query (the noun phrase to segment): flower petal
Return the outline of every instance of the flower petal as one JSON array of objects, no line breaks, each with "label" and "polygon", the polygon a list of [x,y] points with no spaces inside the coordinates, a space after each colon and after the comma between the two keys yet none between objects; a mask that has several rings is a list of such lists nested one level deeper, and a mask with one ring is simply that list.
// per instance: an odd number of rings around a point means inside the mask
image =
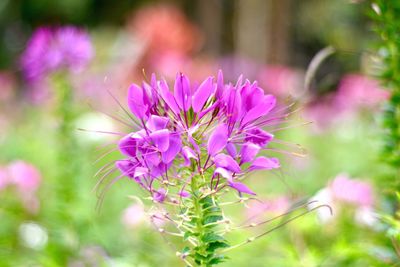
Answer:
[{"label": "flower petal", "polygon": [[281,167],[280,166],[279,160],[276,158],[269,158],[263,157],[259,157],[253,161],[249,169],[250,170],[260,170],[264,169],[269,170],[277,168]]},{"label": "flower petal", "polygon": [[270,134],[271,133],[266,132],[259,128],[255,128],[250,130],[249,129],[246,134],[245,140],[258,145],[261,147],[263,147],[274,138],[274,135]]},{"label": "flower petal", "polygon": [[153,200],[157,202],[162,203],[165,199],[167,194],[165,189],[163,188],[158,189],[157,191],[153,192]]},{"label": "flower petal", "polygon": [[144,94],[143,89],[135,84],[133,84],[129,87],[128,92],[128,106],[131,111],[134,115],[140,119],[144,119],[147,112],[147,105],[144,104],[143,95]]},{"label": "flower petal", "polygon": [[252,143],[246,143],[242,146],[241,153],[241,159],[240,164],[252,161],[258,153],[260,149],[260,146],[257,145]]},{"label": "flower petal", "polygon": [[223,168],[219,167],[215,169],[214,173],[220,174],[221,176],[225,178],[229,181],[233,181],[232,174],[232,172]]},{"label": "flower petal", "polygon": [[146,123],[146,127],[152,131],[156,131],[158,130],[165,129],[166,127],[169,122],[169,118],[165,117],[157,116],[155,115],[151,115]]},{"label": "flower petal", "polygon": [[183,198],[187,198],[191,196],[191,195],[188,191],[182,190],[178,193],[179,196]]},{"label": "flower petal", "polygon": [[162,153],[162,161],[165,163],[169,163],[173,161],[178,153],[181,151],[182,143],[179,135],[177,134],[173,135],[170,135],[169,144],[169,149]]},{"label": "flower petal", "polygon": [[197,113],[201,110],[208,99],[213,92],[215,88],[213,82],[213,77],[209,77],[204,81],[202,83],[198,88],[194,94],[192,99],[192,103],[193,111]]},{"label": "flower petal", "polygon": [[214,157],[214,162],[217,168],[220,167],[236,173],[240,173],[241,171],[239,164],[230,156],[225,154],[219,154]]},{"label": "flower petal", "polygon": [[134,138],[133,139],[131,134],[129,134],[121,139],[118,143],[118,146],[121,153],[125,155],[130,157],[134,157],[136,156],[137,146],[137,139]]},{"label": "flower petal", "polygon": [[130,160],[119,160],[115,162],[116,166],[122,173],[125,176],[132,178],[134,177],[135,167],[136,169],[137,164],[136,164]]},{"label": "flower petal", "polygon": [[189,81],[187,77],[181,73],[178,73],[176,77],[174,89],[174,94],[175,100],[181,110],[188,111],[191,106],[191,100],[190,93],[191,95]]},{"label": "flower petal", "polygon": [[147,175],[149,172],[150,171],[146,168],[142,167],[139,167],[135,168],[133,177],[135,178],[140,176]]},{"label": "flower petal", "polygon": [[185,166],[189,166],[190,164],[190,159],[197,159],[197,156],[196,156],[194,151],[189,147],[188,146],[184,146],[182,149],[182,155],[185,161]]},{"label": "flower petal", "polygon": [[255,193],[244,184],[239,182],[232,182],[228,181],[229,186],[237,190],[238,192],[243,193],[249,194],[252,195],[256,195]]},{"label": "flower petal", "polygon": [[228,128],[226,124],[222,124],[216,127],[216,128],[211,135],[208,141],[207,148],[209,155],[213,156],[218,153],[225,148],[228,138]]},{"label": "flower petal", "polygon": [[175,114],[179,114],[180,112],[179,108],[176,102],[172,93],[171,93],[165,80],[160,80],[158,84],[159,92],[162,98],[167,105],[168,108],[172,110]]},{"label": "flower petal", "polygon": [[216,97],[218,99],[222,99],[224,95],[224,90],[225,88],[223,75],[222,70],[219,70],[218,73],[217,80]]},{"label": "flower petal", "polygon": [[152,141],[153,141],[155,145],[161,152],[165,152],[169,148],[170,140],[170,135],[169,130],[165,129],[161,130],[160,130],[150,133],[150,137]]},{"label": "flower petal", "polygon": [[265,115],[274,107],[276,102],[276,98],[274,96],[270,95],[266,95],[261,103],[260,103],[246,113],[241,122],[241,126],[243,127],[247,124]]},{"label": "flower petal", "polygon": [[228,142],[226,146],[226,149],[229,155],[234,158],[237,156],[237,150],[234,144],[230,142]]}]

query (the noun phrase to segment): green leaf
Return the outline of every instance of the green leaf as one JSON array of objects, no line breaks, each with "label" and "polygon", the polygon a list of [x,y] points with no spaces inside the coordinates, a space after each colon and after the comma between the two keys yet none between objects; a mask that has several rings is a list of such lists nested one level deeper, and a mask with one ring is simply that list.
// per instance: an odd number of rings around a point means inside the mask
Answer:
[{"label": "green leaf", "polygon": [[209,233],[205,234],[202,238],[202,241],[206,243],[210,243],[218,241],[225,241],[225,239],[220,235],[218,235],[214,233]]},{"label": "green leaf", "polygon": [[190,252],[190,248],[187,246],[183,248],[181,252],[183,254],[188,254]]},{"label": "green leaf", "polygon": [[212,223],[223,220],[223,216],[219,215],[211,215],[213,216],[209,216],[205,217],[203,224],[206,224],[204,225],[211,223]]},{"label": "green leaf", "polygon": [[193,234],[189,231],[188,231],[184,233],[183,240],[185,241]]},{"label": "green leaf", "polygon": [[219,255],[219,256],[212,258],[209,262],[208,261],[209,265],[214,265],[224,262],[226,259],[226,257],[222,255]]},{"label": "green leaf", "polygon": [[217,249],[230,247],[230,245],[228,243],[220,241],[216,241],[216,242],[209,243],[207,248],[207,252],[214,253]]}]

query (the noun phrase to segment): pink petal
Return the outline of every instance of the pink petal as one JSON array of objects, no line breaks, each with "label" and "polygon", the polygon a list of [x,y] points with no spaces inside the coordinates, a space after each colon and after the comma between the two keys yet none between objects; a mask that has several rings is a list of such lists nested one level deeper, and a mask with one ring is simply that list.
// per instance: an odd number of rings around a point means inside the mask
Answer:
[{"label": "pink petal", "polygon": [[208,141],[207,147],[209,155],[213,156],[218,153],[225,148],[228,138],[228,128],[226,124],[222,124],[216,127],[216,128],[211,135]]},{"label": "pink petal", "polygon": [[214,173],[220,174],[221,176],[225,178],[229,181],[233,181],[232,176],[232,172],[230,172],[230,171],[220,167],[219,167],[215,169]]},{"label": "pink petal", "polygon": [[140,176],[147,175],[149,171],[147,168],[142,167],[138,167],[136,168],[135,168],[133,177],[135,178]]},{"label": "pink petal", "polygon": [[140,119],[142,119],[145,117],[147,110],[147,105],[144,104],[143,97],[143,89],[135,84],[133,84],[129,87],[128,92],[128,106],[134,115]]},{"label": "pink petal", "polygon": [[263,157],[259,157],[253,161],[249,169],[250,170],[260,170],[264,169],[269,170],[276,168],[279,168],[280,166],[279,160],[276,158],[269,158]]},{"label": "pink petal", "polygon": [[228,170],[233,172],[240,173],[241,171],[239,164],[231,157],[229,155],[223,154],[219,154],[214,157],[214,160],[216,167],[221,167]]},{"label": "pink petal", "polygon": [[120,139],[120,140],[118,144],[119,149],[121,153],[125,155],[130,157],[134,157],[136,156],[137,144],[137,139],[134,138],[133,139],[131,134],[130,134]]},{"label": "pink petal", "polygon": [[169,145],[169,149],[162,153],[162,161],[165,163],[169,163],[173,161],[178,153],[181,151],[182,143],[179,135],[175,134],[176,135],[170,135]]},{"label": "pink petal", "polygon": [[167,105],[169,109],[171,109],[175,114],[179,114],[180,112],[179,108],[172,94],[169,90],[168,86],[165,80],[160,80],[158,85],[159,89],[159,92],[162,98]]},{"label": "pink petal", "polygon": [[168,130],[166,129],[162,129],[164,130],[159,130],[151,133],[150,136],[151,140],[153,141],[155,145],[161,152],[166,152],[169,147],[170,135]]},{"label": "pink petal", "polygon": [[241,123],[242,127],[246,125],[246,124],[255,120],[265,115],[274,107],[276,102],[276,98],[275,97],[271,95],[267,95],[262,102],[257,105],[253,108],[248,111],[243,118],[242,122]]},{"label": "pink petal", "polygon": [[186,146],[185,145],[182,149],[182,154],[184,158],[185,162],[185,166],[189,166],[190,164],[190,159],[197,159],[197,157],[194,152],[190,147]]},{"label": "pink petal", "polygon": [[117,161],[116,162],[116,166],[123,174],[123,175],[127,176],[131,178],[133,178],[135,169],[137,165],[138,164],[136,164],[129,160],[119,160]]},{"label": "pink petal", "polygon": [[190,87],[188,78],[184,75],[180,73],[181,74],[177,74],[175,82],[174,90],[174,94],[175,100],[181,110],[188,111],[191,105],[190,88]]},{"label": "pink petal", "polygon": [[234,158],[237,156],[237,152],[236,148],[234,144],[230,142],[228,142],[226,146],[226,149],[229,155]]},{"label": "pink petal", "polygon": [[202,109],[204,105],[214,90],[213,79],[212,77],[209,77],[200,85],[194,94],[192,99],[193,103],[192,102],[193,111],[197,113],[198,112]]},{"label": "pink petal", "polygon": [[257,145],[252,143],[247,143],[243,145],[241,151],[241,164],[244,163],[252,161],[258,153],[260,149],[261,148]]},{"label": "pink petal", "polygon": [[165,117],[155,116],[157,115],[151,115],[146,123],[146,127],[152,131],[156,131],[158,130],[165,129],[169,121],[169,118]]},{"label": "pink petal", "polygon": [[256,195],[255,193],[244,184],[239,182],[230,182],[228,181],[229,186],[235,189],[241,193],[244,193],[252,195]]}]

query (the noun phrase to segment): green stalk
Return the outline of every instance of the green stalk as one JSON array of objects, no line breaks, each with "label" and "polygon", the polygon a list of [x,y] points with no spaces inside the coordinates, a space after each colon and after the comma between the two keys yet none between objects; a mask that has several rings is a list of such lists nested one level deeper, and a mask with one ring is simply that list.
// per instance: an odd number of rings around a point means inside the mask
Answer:
[{"label": "green stalk", "polygon": [[[77,141],[74,134],[74,122],[76,115],[73,99],[73,91],[67,78],[65,75],[58,75],[54,78],[57,100],[56,115],[59,122],[57,139],[58,151],[58,169],[59,171],[57,176],[58,184],[57,193],[61,199],[61,205],[70,205],[70,203],[74,201],[76,195],[77,181],[80,172],[79,163],[77,162],[79,155]],[[68,211],[69,209],[63,210]]]},{"label": "green stalk", "polygon": [[56,136],[56,143],[57,157],[55,161],[57,171],[55,176],[52,181],[55,195],[50,205],[53,206],[51,214],[49,214],[52,224],[51,229],[51,251],[52,257],[56,254],[58,264],[65,264],[79,246],[79,240],[80,236],[78,231],[83,219],[79,217],[76,208],[79,204],[80,189],[79,178],[81,174],[80,158],[81,158],[79,147],[74,132],[74,122],[77,114],[73,96],[73,90],[71,86],[67,75],[60,73],[53,76],[53,85],[55,97],[55,117],[58,124]]},{"label": "green stalk", "polygon": [[[390,97],[385,106],[384,112],[383,125],[385,132],[384,161],[388,163],[392,168],[392,172],[383,184],[385,188],[386,197],[392,205],[392,209],[387,216],[383,215],[383,220],[387,223],[388,227],[387,235],[392,239],[394,249],[397,253],[398,257],[400,257],[400,200],[399,194],[400,190],[400,171],[399,167],[400,163],[400,35],[400,1],[386,0],[374,0],[372,6],[374,11],[371,16],[375,23],[377,32],[381,38],[380,48],[383,67],[379,77],[390,91]],[[395,196],[397,191],[397,199]]]},{"label": "green stalk", "polygon": [[383,65],[381,73],[379,73],[379,77],[390,92],[390,97],[385,106],[384,112],[383,125],[385,129],[385,133],[384,160],[393,167],[394,172],[389,181],[385,181],[385,185],[390,189],[396,189],[391,192],[400,191],[400,171],[398,167],[400,164],[400,63],[400,41],[399,37],[400,27],[400,2],[388,0],[377,0],[372,2],[374,10],[371,16],[375,22],[377,32],[381,38],[380,49],[384,51],[381,55]]},{"label": "green stalk", "polygon": [[189,207],[187,212],[191,221],[186,225],[189,230],[185,232],[185,238],[191,238],[194,240],[194,244],[191,248],[187,247],[183,248],[183,253],[186,253],[191,258],[197,266],[208,267],[215,265],[224,261],[225,257],[217,253],[217,250],[221,248],[225,248],[229,246],[223,236],[216,233],[223,218],[221,210],[217,203],[216,194],[209,194],[201,192],[200,188],[208,188],[205,185],[207,179],[199,175],[193,177],[191,181],[191,189],[192,193],[190,198],[188,198],[185,204]]}]

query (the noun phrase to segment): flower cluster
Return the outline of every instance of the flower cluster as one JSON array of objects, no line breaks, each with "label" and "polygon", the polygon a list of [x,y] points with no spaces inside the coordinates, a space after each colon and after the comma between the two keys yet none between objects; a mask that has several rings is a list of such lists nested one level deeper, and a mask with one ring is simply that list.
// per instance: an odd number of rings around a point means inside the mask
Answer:
[{"label": "flower cluster", "polygon": [[[240,199],[250,199],[255,193],[242,181],[252,172],[258,170],[269,170],[281,167],[277,158],[260,155],[263,151],[272,150],[270,143],[276,141],[272,132],[275,128],[287,115],[276,109],[276,100],[274,96],[265,94],[256,82],[244,81],[241,76],[235,84],[224,83],[223,74],[219,72],[217,78],[209,77],[199,84],[191,84],[187,76],[181,73],[177,74],[172,91],[165,80],[159,80],[153,75],[148,83],[144,81],[141,86],[132,83],[128,92],[128,114],[131,118],[133,131],[128,134],[123,134],[118,144],[119,150],[126,158],[116,161],[115,165],[122,173],[113,182],[123,177],[129,177],[148,192],[155,205],[163,204],[165,212],[153,215],[152,222],[156,219],[172,223],[179,232],[171,235],[180,236],[190,244],[177,254],[190,266],[186,259],[187,255],[199,266],[210,266],[223,261],[224,257],[216,253],[217,249],[230,247],[223,236],[230,230],[219,229],[221,225],[228,225],[230,220],[226,218],[220,205],[220,198],[228,192],[237,192]],[[100,171],[105,173],[103,178],[113,171],[106,168]],[[169,233],[165,229],[154,223],[162,233]],[[270,130],[262,129],[270,126]]]},{"label": "flower cluster", "polygon": [[72,26],[67,26],[63,27],[57,28],[42,27],[37,29],[33,34],[21,58],[21,67],[27,81],[34,82],[41,80],[53,72],[65,69],[71,72],[79,72],[84,68],[93,56],[94,52],[89,35],[84,31]]},{"label": "flower cluster", "polygon": [[[241,181],[250,171],[266,169],[268,170],[280,167],[278,159],[257,155],[263,150],[267,149],[268,144],[275,137],[270,133],[265,131],[261,128],[278,120],[271,116],[271,110],[275,107],[276,101],[275,97],[271,95],[265,95],[263,90],[256,83],[242,82],[241,77],[235,85],[224,83],[221,71],[216,81],[212,76],[208,78],[199,85],[190,85],[189,79],[184,74],[177,74],[173,93],[169,88],[167,83],[163,80],[157,81],[154,75],[150,84],[145,83],[141,86],[134,84],[129,88],[128,97],[128,107],[138,120],[136,123],[141,129],[130,133],[119,141],[119,150],[128,158],[119,160],[116,164],[123,174],[131,178],[152,195],[154,200],[162,203],[168,195],[171,186],[182,185],[176,193],[181,197],[190,196],[185,188],[194,175],[206,176],[210,178],[208,189],[217,191],[226,186],[232,187],[240,193],[256,194]],[[191,172],[186,177],[182,171],[186,168]]]}]

